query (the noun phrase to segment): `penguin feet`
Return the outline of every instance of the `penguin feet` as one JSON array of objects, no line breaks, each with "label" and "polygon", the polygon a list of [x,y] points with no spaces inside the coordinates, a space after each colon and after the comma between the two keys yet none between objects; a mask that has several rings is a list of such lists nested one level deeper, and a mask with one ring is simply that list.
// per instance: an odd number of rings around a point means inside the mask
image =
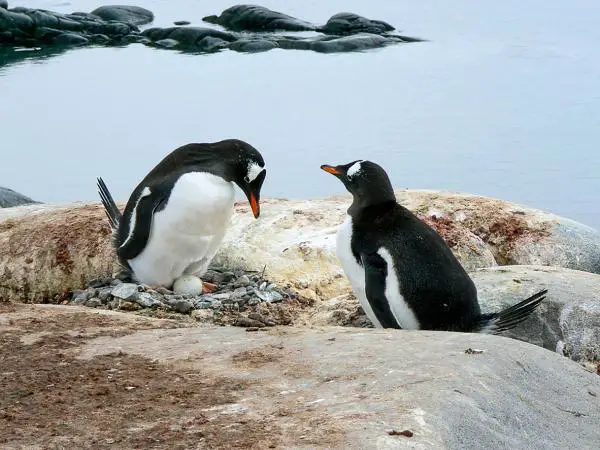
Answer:
[{"label": "penguin feet", "polygon": [[218,286],[215,284],[204,281],[203,282],[203,286],[202,290],[203,294],[206,294],[214,292],[217,288]]}]

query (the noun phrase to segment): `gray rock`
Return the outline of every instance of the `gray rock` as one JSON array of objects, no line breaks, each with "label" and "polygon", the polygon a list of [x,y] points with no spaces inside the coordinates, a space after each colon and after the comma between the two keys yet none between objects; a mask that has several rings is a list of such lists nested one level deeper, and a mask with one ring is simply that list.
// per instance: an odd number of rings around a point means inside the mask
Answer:
[{"label": "gray rock", "polygon": [[268,302],[272,303],[282,301],[283,297],[279,292],[275,291],[256,291],[255,294],[258,297],[262,300]]},{"label": "gray rock", "polygon": [[382,34],[395,30],[395,28],[388,23],[378,20],[373,20],[351,13],[338,13],[331,17],[324,26],[317,30],[327,34],[344,35],[363,33]]},{"label": "gray rock", "polygon": [[154,308],[163,306],[162,302],[159,299],[161,294],[156,294],[145,292],[138,294],[136,301],[141,307],[146,308]]},{"label": "gray rock", "polygon": [[111,295],[113,288],[109,287],[103,287],[98,290],[98,294],[97,295],[100,300],[104,302],[108,301]]},{"label": "gray rock", "polygon": [[222,301],[217,299],[216,298],[213,302],[212,300],[211,307],[214,309],[218,309],[222,307]]},{"label": "gray rock", "polygon": [[7,0],[0,0],[0,8],[8,9],[8,4]]},{"label": "gray rock", "polygon": [[114,287],[111,291],[111,295],[117,298],[124,300],[130,300],[135,301],[139,294],[138,289],[138,285],[133,283],[121,283]]},{"label": "gray rock", "polygon": [[[5,208],[29,204],[36,204],[40,202],[35,201],[30,198],[11,189],[0,186],[0,208]],[[1,23],[1,17],[0,20],[0,31],[2,30]]]},{"label": "gray rock", "polygon": [[191,23],[191,22],[183,20],[179,21],[175,21],[174,24],[174,25],[181,26],[190,25]]},{"label": "gray rock", "polygon": [[217,24],[234,31],[310,31],[315,29],[314,25],[285,14],[260,6],[250,5],[235,5],[223,11],[220,16],[213,15],[204,17],[202,20],[209,23]]},{"label": "gray rock", "polygon": [[250,298],[247,302],[248,305],[250,306],[254,306],[260,303],[260,300],[256,298]]},{"label": "gray rock", "polygon": [[576,361],[584,363],[600,360],[600,275],[561,268],[538,266],[503,266],[476,270],[470,274],[475,282],[483,312],[494,312],[510,306],[545,288],[549,290],[547,296],[529,319],[503,335],[525,341],[565,355]]},{"label": "gray rock", "polygon": [[88,299],[85,303],[85,306],[95,308],[103,305],[102,301],[98,298],[94,298],[96,297]]},{"label": "gray rock", "polygon": [[232,299],[239,299],[245,296],[247,292],[246,288],[244,287],[238,287],[240,288],[236,288],[231,296]]},{"label": "gray rock", "polygon": [[184,314],[188,314],[190,312],[194,309],[194,305],[190,300],[184,299],[178,299],[180,300],[175,300],[168,303],[168,304],[171,308],[177,312]]},{"label": "gray rock", "polygon": [[194,304],[196,309],[206,309],[211,308],[212,304],[212,302],[206,301],[199,301]]},{"label": "gray rock", "polygon": [[136,6],[112,5],[105,6],[102,6],[94,10],[91,14],[99,17],[104,20],[109,21],[113,20],[120,22],[129,23],[133,25],[143,25],[152,22],[154,19],[154,14],[149,10]]},{"label": "gray rock", "polygon": [[311,49],[320,53],[333,53],[357,51],[383,47],[394,42],[390,39],[376,34],[360,34],[358,35],[352,35],[339,38],[326,40],[326,39],[316,41],[312,43],[310,47]]},{"label": "gray rock", "polygon": [[279,47],[277,42],[265,39],[241,39],[234,42],[229,45],[230,49],[235,51],[249,53],[256,53],[268,51]]},{"label": "gray rock", "polygon": [[243,275],[235,281],[233,285],[236,288],[244,286],[243,287],[247,286],[251,284],[250,278],[247,275]]},{"label": "gray rock", "polygon": [[75,305],[83,305],[88,300],[89,296],[89,292],[87,290],[81,291],[83,290],[77,290],[79,291],[74,291],[72,295],[72,303]]},{"label": "gray rock", "polygon": [[173,39],[162,39],[155,42],[154,43],[155,45],[160,47],[169,49],[170,48],[174,48],[178,46],[179,42]]},{"label": "gray rock", "polygon": [[226,300],[230,298],[231,298],[232,294],[231,292],[222,292],[224,293],[212,294],[212,298],[215,300]]},{"label": "gray rock", "polygon": [[55,44],[70,45],[84,45],[89,43],[89,40],[79,34],[75,33],[62,33],[53,39]]},{"label": "gray rock", "polygon": [[[117,351],[152,359],[165,359],[187,372],[206,371],[207,382],[227,374],[233,384],[239,381],[251,385],[243,393],[243,401],[223,406],[230,420],[242,421],[257,417],[269,417],[269,428],[285,431],[281,448],[402,449],[406,448],[462,450],[497,449],[596,449],[600,440],[600,377],[586,371],[570,360],[538,347],[503,337],[444,332],[419,332],[358,329],[296,329],[283,337],[278,333],[254,333],[250,338],[244,329],[229,327],[205,327],[170,330],[148,330],[121,337],[99,337],[83,347],[80,357],[88,359]],[[260,363],[247,367],[244,357],[261,354]],[[391,430],[413,432],[413,438],[390,434]],[[271,414],[274,410],[295,412],[283,415]],[[483,352],[466,353],[469,348]]]}]

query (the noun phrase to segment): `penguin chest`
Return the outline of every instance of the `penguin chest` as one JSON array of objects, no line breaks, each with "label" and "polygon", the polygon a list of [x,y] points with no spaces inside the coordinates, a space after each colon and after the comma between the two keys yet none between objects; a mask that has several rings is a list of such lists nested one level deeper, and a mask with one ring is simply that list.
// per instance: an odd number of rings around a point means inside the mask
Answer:
[{"label": "penguin chest", "polygon": [[168,285],[185,272],[191,265],[200,263],[200,267],[206,267],[218,250],[226,232],[233,210],[235,192],[233,184],[211,174],[194,172],[182,175],[174,185],[165,208],[154,214],[148,243],[142,252],[129,262],[139,280],[146,283]]},{"label": "penguin chest", "polygon": [[366,297],[365,273],[363,267],[357,261],[352,251],[352,247],[353,225],[351,216],[347,215],[345,220],[338,230],[336,238],[336,253],[341,263],[345,273],[362,308],[367,316],[375,327],[382,328],[381,324],[375,315]]}]

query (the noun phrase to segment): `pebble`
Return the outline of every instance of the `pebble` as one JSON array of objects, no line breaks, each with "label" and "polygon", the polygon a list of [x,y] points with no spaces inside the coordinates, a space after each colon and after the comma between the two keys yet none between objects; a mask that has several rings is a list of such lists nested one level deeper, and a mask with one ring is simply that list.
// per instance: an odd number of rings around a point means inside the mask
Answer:
[{"label": "pebble", "polygon": [[179,299],[181,300],[176,300],[170,303],[169,304],[170,307],[177,312],[184,314],[186,314],[190,312],[194,309],[194,305],[191,301],[184,299]]},{"label": "pebble", "polygon": [[86,291],[84,291],[78,290],[73,292],[73,301],[72,299],[73,304],[77,305],[81,305],[85,303],[88,299],[90,294]]},{"label": "pebble", "polygon": [[153,293],[143,292],[145,293],[140,293],[137,299],[136,300],[138,304],[142,307],[146,308],[150,308],[164,306],[161,301],[160,301],[154,297]]},{"label": "pebble", "polygon": [[231,296],[232,299],[240,299],[246,295],[247,291],[245,287],[237,287]]},{"label": "pebble", "polygon": [[90,307],[97,307],[102,306],[103,303],[102,302],[99,298],[90,298],[85,302],[85,306]]},{"label": "pebble", "polygon": [[119,309],[126,311],[136,311],[140,309],[140,305],[136,303],[128,301],[121,301],[118,306]]},{"label": "pebble", "polygon": [[267,302],[272,303],[278,302],[283,300],[283,296],[279,293],[276,291],[256,291],[256,296],[257,296],[262,300]]},{"label": "pebble", "polygon": [[199,301],[194,305],[196,309],[206,309],[211,308],[212,304],[212,302],[204,301]]},{"label": "pebble", "polygon": [[111,294],[113,296],[125,300],[134,300],[138,295],[138,285],[131,283],[120,283],[112,289]]},{"label": "pebble", "polygon": [[249,277],[246,275],[242,275],[241,277],[237,279],[234,283],[234,287],[238,288],[243,286],[244,287],[250,285],[251,282]]},{"label": "pebble", "polygon": [[110,298],[112,290],[113,289],[109,287],[106,287],[98,289],[98,297],[101,301],[105,302]]}]

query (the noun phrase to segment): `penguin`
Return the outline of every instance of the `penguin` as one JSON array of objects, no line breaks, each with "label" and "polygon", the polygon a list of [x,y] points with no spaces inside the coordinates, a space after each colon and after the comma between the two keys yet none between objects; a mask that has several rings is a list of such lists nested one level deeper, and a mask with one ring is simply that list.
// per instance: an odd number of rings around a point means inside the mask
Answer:
[{"label": "penguin", "polygon": [[545,297],[547,290],[542,290],[517,304],[501,311],[487,314],[481,313],[475,284],[439,234],[396,200],[392,185],[385,170],[379,164],[366,160],[356,160],[344,165],[321,165],[321,169],[337,177],[353,196],[353,201],[347,212],[346,219],[337,231],[336,242],[336,253],[364,311],[375,327],[414,330],[432,330],[497,334],[510,329],[527,319]]},{"label": "penguin", "polygon": [[[97,179],[98,192],[113,232],[113,242],[119,262],[134,279],[149,286],[171,288],[179,278],[194,275],[201,279],[223,241],[234,207],[236,185],[244,192],[250,204],[254,217],[258,218],[260,214],[260,191],[266,176],[265,162],[259,151],[246,142],[234,138],[211,143],[190,143],[175,149],[161,160],[141,181],[133,191],[122,215],[102,177]],[[215,291],[216,285],[204,282],[203,292]]]}]

